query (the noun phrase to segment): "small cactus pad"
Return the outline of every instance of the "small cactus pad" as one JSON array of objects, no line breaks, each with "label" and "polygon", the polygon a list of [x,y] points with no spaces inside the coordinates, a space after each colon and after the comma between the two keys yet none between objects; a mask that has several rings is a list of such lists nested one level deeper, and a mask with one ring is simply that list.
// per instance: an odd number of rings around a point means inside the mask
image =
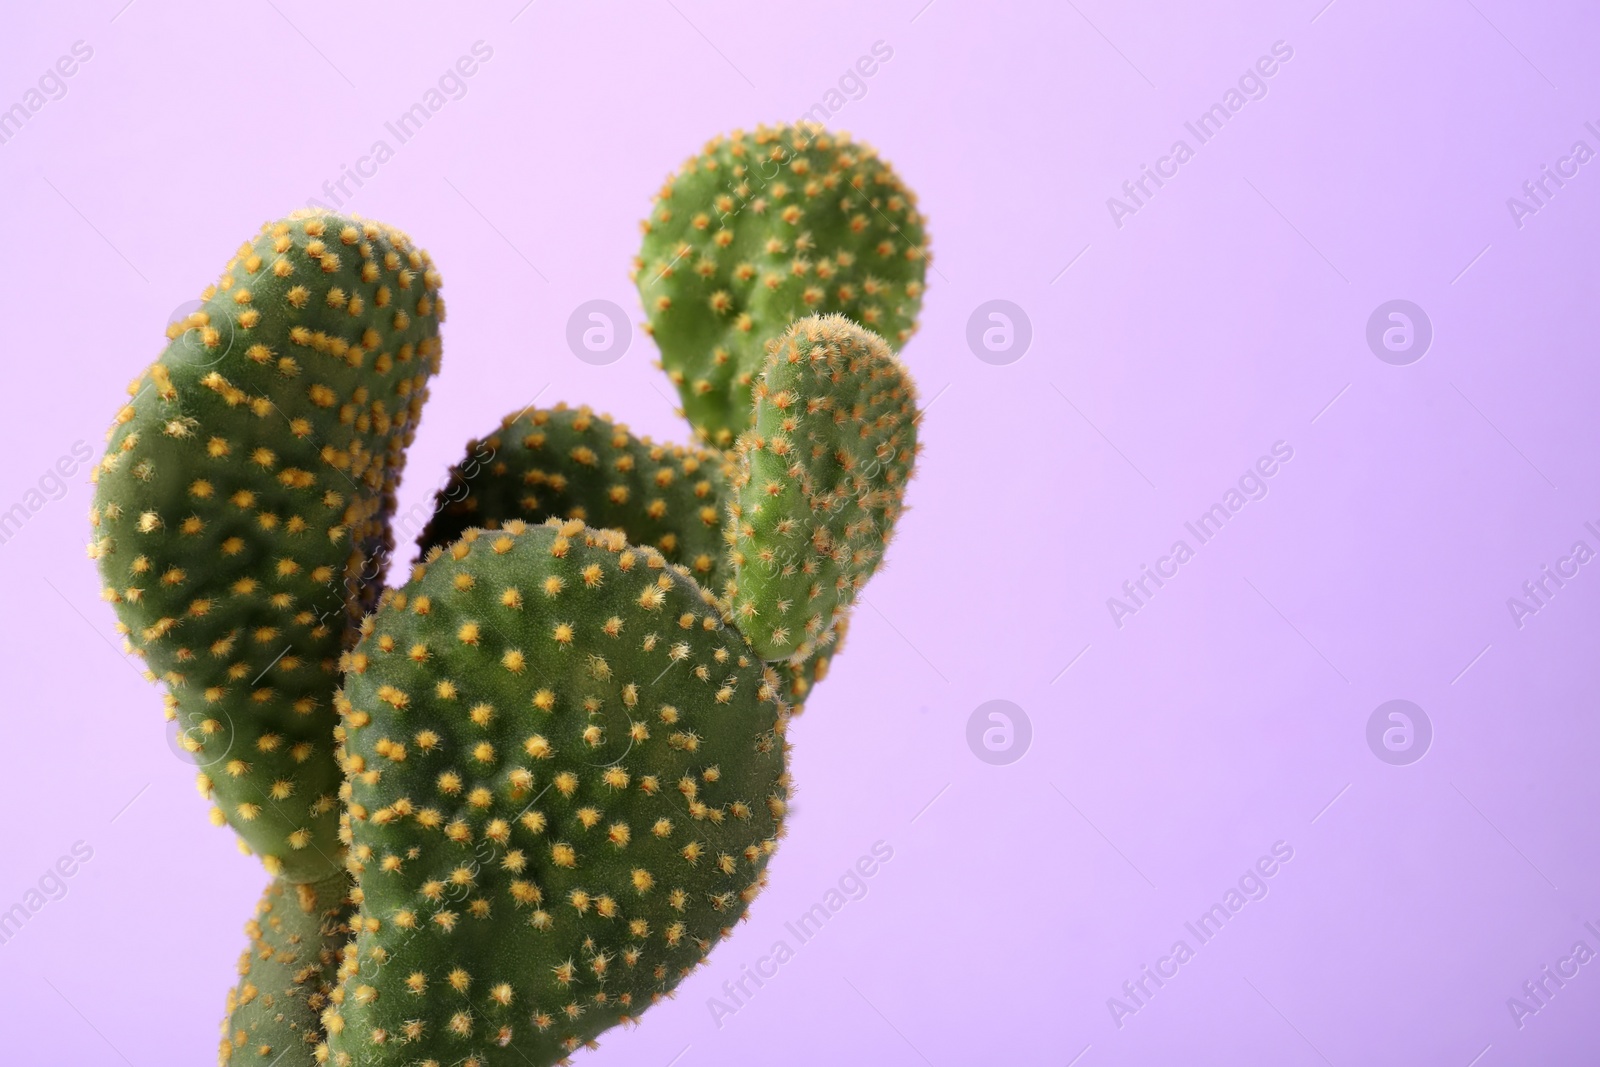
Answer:
[{"label": "small cactus pad", "polygon": [[347,663],[341,706],[350,864],[360,885],[359,935],[341,967],[342,984],[324,1018],[333,1063],[475,1064],[479,1067],[546,1067],[613,1025],[636,1017],[691,971],[747,910],[781,832],[787,792],[784,708],[775,672],[763,668],[705,591],[652,548],[629,546],[619,533],[556,520],[533,528],[513,519],[496,532],[470,529],[453,546],[432,550],[409,584],[386,594]]},{"label": "small cactus pad", "polygon": [[914,195],[872,148],[808,122],[717,137],[665,184],[652,205],[634,275],[663,364],[680,393],[687,418],[703,438],[724,449],[749,425],[750,389],[769,343],[799,317],[814,312],[842,312],[888,339],[897,350],[912,334],[921,302],[928,259],[927,240]]},{"label": "small cactus pad", "polygon": [[826,678],[832,659],[842,650],[848,627],[848,613],[840,613],[832,627],[806,656],[796,657],[774,664],[784,684],[785,698],[791,705],[791,716],[798,716],[804,712],[804,702],[816,684]]},{"label": "small cactus pad", "polygon": [[[506,419],[495,433],[469,444],[466,458],[453,469],[451,481],[436,496],[434,516],[418,542],[421,553],[452,543],[469,525],[495,530],[516,519],[534,525],[550,518],[583,520],[589,526],[620,530],[631,543],[655,546],[670,563],[682,563],[709,590],[720,591],[732,574],[723,542],[724,508],[734,468],[732,455],[718,450],[655,444],[583,406],[575,411],[561,404],[553,409],[528,412]],[[831,633],[811,658],[777,665],[795,714],[802,712],[804,696],[826,673],[830,656],[839,650]],[[839,619],[837,635],[841,640],[846,622]]]},{"label": "small cactus pad", "polygon": [[506,420],[491,436],[469,443],[466,459],[454,469],[451,481],[436,497],[434,517],[419,541],[422,551],[454,542],[469,525],[495,529],[516,518],[535,525],[551,517],[580,520],[590,527],[620,529],[632,544],[656,547],[669,562],[687,565],[700,584],[715,591],[723,577],[722,506],[732,462],[727,454],[710,449],[656,444],[588,408],[558,407],[527,412]]},{"label": "small cactus pad", "polygon": [[320,1016],[331,1000],[343,947],[351,935],[350,878],[342,871],[322,883],[289,884],[275,878],[266,889],[246,930],[251,942],[239,959],[240,984],[229,993],[219,1057],[219,1067],[316,1067],[316,1048],[322,1041]]},{"label": "small cactus pad", "polygon": [[168,711],[201,767],[200,787],[273,873],[297,882],[319,881],[341,870],[336,794],[341,780],[333,749],[338,656],[380,589],[395,487],[439,354],[439,279],[428,257],[402,233],[374,222],[322,212],[297,212],[240,247],[197,310],[170,328],[168,349],[130,388],[132,398],[116,417],[96,479],[90,548],[130,646],[168,690]]},{"label": "small cactus pad", "polygon": [[916,455],[916,395],[910,376],[882,339],[839,314],[801,319],[773,344],[755,388],[754,425],[741,435],[727,532],[737,584],[730,597],[737,622],[763,659],[807,658],[849,607],[881,561],[899,515]]}]

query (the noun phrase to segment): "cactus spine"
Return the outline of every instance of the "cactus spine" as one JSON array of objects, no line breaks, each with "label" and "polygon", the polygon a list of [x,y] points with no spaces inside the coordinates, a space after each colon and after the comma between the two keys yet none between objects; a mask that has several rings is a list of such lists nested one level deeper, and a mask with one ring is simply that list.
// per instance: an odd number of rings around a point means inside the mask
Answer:
[{"label": "cactus spine", "polygon": [[736,580],[729,590],[741,626],[764,659],[808,658],[839,621],[879,565],[899,515],[916,453],[915,389],[908,374],[881,338],[841,315],[810,316],[793,324],[772,346],[755,388],[754,425],[740,436],[727,533]]},{"label": "cactus spine", "polygon": [[403,233],[356,217],[306,211],[268,226],[237,252],[158,360],[128,388],[133,398],[117,414],[97,476],[91,549],[130,646],[167,687],[168,708],[201,766],[200,789],[272,872],[298,882],[320,881],[341,870],[337,796],[341,776],[331,745],[338,655],[381,588],[395,484],[439,355],[439,275]]},{"label": "cactus spine", "polygon": [[573,520],[532,527],[514,519],[496,532],[470,530],[448,548],[433,548],[411,582],[385,597],[348,662],[343,713],[352,868],[361,886],[364,924],[346,961],[342,995],[324,1017],[332,1050],[361,1061],[370,1049],[394,1043],[415,1059],[490,1065],[554,1061],[667,994],[730,928],[754,897],[781,830],[786,798],[782,733],[787,716],[777,681],[724,619],[715,599],[657,552]]},{"label": "cactus spine", "polygon": [[750,423],[752,385],[765,357],[765,346],[798,318],[815,313],[840,313],[880,335],[896,350],[910,338],[921,303],[929,257],[924,222],[910,190],[872,148],[808,122],[716,137],[662,186],[646,222],[642,248],[635,262],[635,280],[664,366],[679,391],[686,416],[700,438],[727,449]]},{"label": "cactus spine", "polygon": [[268,885],[246,930],[250,942],[239,961],[240,983],[229,993],[218,1062],[260,1063],[294,1067],[311,1064],[322,1041],[321,1014],[329,1005],[336,982],[340,951],[352,935],[353,907],[349,900],[349,879],[341,872],[322,882],[291,884],[276,878]]},{"label": "cactus spine", "polygon": [[716,140],[660,193],[635,270],[663,359],[701,445],[658,445],[586,407],[521,412],[471,444],[423,535],[408,582],[383,589],[397,480],[439,357],[439,274],[403,233],[354,216],[297,211],[241,247],[118,412],[98,474],[91,547],[130,648],[144,658],[201,769],[200,788],[273,876],[256,910],[220,1044],[220,1063],[548,1067],[669,994],[748,911],[786,824],[786,725],[836,653],[859,589],[883,561],[917,453],[914,384],[893,351],[913,332],[928,254],[913,196],[871,150],[815,127],[798,125]]}]

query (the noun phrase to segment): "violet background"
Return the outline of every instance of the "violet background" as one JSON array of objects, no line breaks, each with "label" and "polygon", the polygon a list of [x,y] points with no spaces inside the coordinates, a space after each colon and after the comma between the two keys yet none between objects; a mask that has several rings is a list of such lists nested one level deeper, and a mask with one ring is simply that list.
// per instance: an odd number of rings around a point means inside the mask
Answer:
[{"label": "violet background", "polygon": [[[531,400],[589,402],[662,439],[684,436],[648,337],[609,367],[581,363],[563,340],[572,308],[605,297],[643,319],[627,273],[651,193],[711,134],[800,116],[881,40],[894,55],[828,123],[875,144],[918,192],[935,244],[922,329],[904,351],[929,405],[912,509],[834,667],[792,732],[799,801],[765,896],[678,997],[578,1062],[693,1067],[718,1064],[1581,1064],[1600,1060],[1600,964],[1591,963],[1519,1030],[1505,1002],[1600,923],[1595,637],[1600,631],[1600,569],[1591,564],[1520,630],[1505,601],[1600,521],[1595,344],[1600,162],[1592,162],[1519,230],[1505,202],[1600,122],[1592,5],[1481,0],[1181,3],[711,2],[410,4],[104,2],[10,7],[0,45],[0,107],[82,39],[95,54],[0,153],[0,302],[9,354],[0,419],[0,511],[81,439],[95,448],[128,380],[161,349],[167,315],[212,279],[242,238],[321,191],[479,39],[494,56],[348,204],[410,231],[441,265],[449,306],[444,365],[412,451],[401,507],[425,502],[465,440]],[[159,694],[121,660],[85,545],[90,489],[80,475],[0,549],[0,645],[5,654],[0,910],[80,839],[95,855],[0,951],[0,1062],[129,1065],[212,1062],[223,1001],[264,874],[216,828],[163,736]],[[1121,630],[1105,604],[1278,439],[1295,448],[1264,500],[1250,504]],[[1105,205],[1253,63],[1281,39],[1295,51],[1255,100],[1119,230]],[[1119,1030],[1106,1003],[1174,940],[1279,839],[1295,854],[1253,902]],[[895,858],[720,1029],[707,1005],[879,839]],[[1380,763],[1364,737],[1372,709],[1394,697],[1416,701],[1433,721],[1432,750],[1409,767]],[[1424,307],[1436,336],[1419,363],[1391,367],[1366,347],[1367,316],[1392,297]],[[1012,365],[981,363],[964,339],[970,314],[995,297],[1025,308],[1034,340]],[[992,698],[1024,708],[1034,736],[1019,762],[991,767],[968,750],[967,718]]]}]

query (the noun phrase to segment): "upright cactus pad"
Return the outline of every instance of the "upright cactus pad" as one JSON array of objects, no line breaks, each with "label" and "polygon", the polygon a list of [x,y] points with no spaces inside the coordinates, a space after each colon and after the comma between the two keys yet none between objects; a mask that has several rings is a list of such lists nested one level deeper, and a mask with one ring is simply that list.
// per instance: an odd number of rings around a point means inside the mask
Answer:
[{"label": "upright cactus pad", "polygon": [[620,529],[631,543],[657,548],[669,562],[687,565],[701,584],[714,590],[720,586],[723,556],[721,532],[724,490],[731,468],[729,456],[710,449],[656,444],[584,406],[575,410],[563,405],[509,416],[494,433],[467,446],[472,468],[458,467],[450,484],[436,499],[434,517],[420,539],[422,551],[451,543],[470,525],[494,529],[516,518],[534,525],[548,518],[579,519],[591,527]]},{"label": "upright cactus pad", "polygon": [[734,615],[753,645],[765,659],[808,657],[842,617],[880,563],[900,513],[916,454],[916,393],[909,375],[882,339],[840,315],[811,316],[794,324],[772,347],[755,389],[754,426],[741,435],[727,534],[735,570]]},{"label": "upright cactus pad", "polygon": [[240,984],[228,994],[228,1013],[218,1058],[222,1067],[315,1067],[317,1047],[323,1042],[320,1016],[331,1002],[343,946],[351,936],[350,878],[342,871],[321,883],[292,885],[276,878],[268,885],[246,930],[251,942],[239,960]]},{"label": "upright cactus pad", "polygon": [[168,689],[168,709],[202,768],[200,787],[273,873],[303,883],[325,879],[341,870],[337,796],[341,776],[333,751],[338,658],[352,627],[372,605],[381,583],[396,482],[439,356],[440,281],[428,258],[403,233],[373,222],[322,212],[303,212],[269,225],[236,252],[198,310],[168,331],[173,343],[130,388],[132,399],[117,415],[97,477],[91,548],[129,643]]},{"label": "upright cactus pad", "polygon": [[896,350],[911,336],[920,307],[928,258],[927,239],[913,194],[873,149],[809,122],[717,137],[664,184],[645,223],[642,249],[635,263],[635,278],[664,367],[681,394],[685,414],[700,436],[724,449],[749,425],[752,384],[765,356],[765,345],[801,316],[819,312],[840,312],[885,337]]},{"label": "upright cactus pad", "polygon": [[360,884],[359,934],[342,967],[343,983],[324,1019],[333,1063],[546,1067],[668,993],[737,922],[758,890],[786,812],[785,710],[775,672],[763,667],[708,593],[656,551],[575,521],[532,527],[513,519],[497,531],[468,530],[449,549],[435,548],[407,585],[386,596],[347,662],[342,714],[351,867]]}]

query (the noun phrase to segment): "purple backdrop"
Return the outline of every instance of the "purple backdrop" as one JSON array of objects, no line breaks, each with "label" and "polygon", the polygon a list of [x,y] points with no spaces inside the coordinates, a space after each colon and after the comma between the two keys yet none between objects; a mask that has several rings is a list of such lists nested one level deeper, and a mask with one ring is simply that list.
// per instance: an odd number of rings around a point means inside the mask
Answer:
[{"label": "purple backdrop", "polygon": [[[450,303],[443,368],[412,453],[401,507],[423,504],[467,438],[530,400],[589,402],[660,438],[684,434],[647,337],[606,366],[574,358],[566,321],[582,302],[609,299],[642,319],[627,273],[651,193],[711,134],[809,113],[875,144],[921,195],[936,253],[921,330],[905,351],[926,399],[925,452],[888,569],[869,586],[843,655],[793,731],[799,800],[767,894],[678,996],[580,1062],[690,1067],[720,1064],[1581,1064],[1600,1060],[1600,913],[1595,642],[1600,604],[1600,477],[1594,465],[1596,230],[1600,207],[1600,89],[1592,57],[1600,16],[1591,5],[1479,0],[988,4],[951,0],[759,5],[689,0],[577,5],[496,0],[467,15],[418,4],[100,2],[11,9],[1,58],[0,110],[1,286],[9,369],[0,428],[0,646],[7,652],[0,911],[21,904],[0,944],[0,1061],[141,1066],[210,1062],[246,919],[265,876],[216,828],[164,735],[158,695],[121,656],[88,559],[84,466],[130,378],[160,350],[164,325],[259,224],[319,196],[404,227],[437,257]],[[403,143],[387,125],[417,102],[439,105]],[[818,903],[828,919],[804,940],[789,927]],[[877,847],[871,879],[840,878]],[[478,46],[471,78],[447,74]]]}]

